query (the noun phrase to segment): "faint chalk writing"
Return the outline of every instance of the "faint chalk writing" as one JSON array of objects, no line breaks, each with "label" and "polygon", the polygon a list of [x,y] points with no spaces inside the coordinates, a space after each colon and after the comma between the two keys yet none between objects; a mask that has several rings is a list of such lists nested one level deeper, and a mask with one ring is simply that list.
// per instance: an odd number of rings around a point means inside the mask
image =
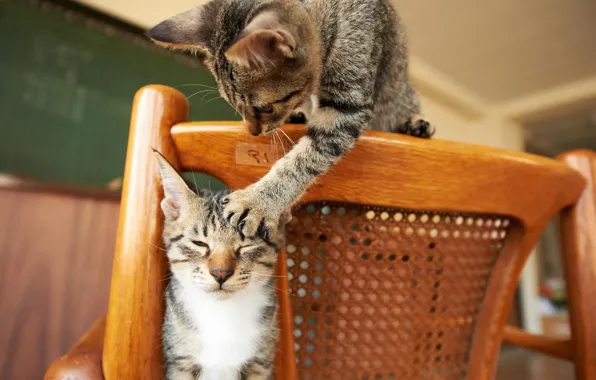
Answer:
[{"label": "faint chalk writing", "polygon": [[93,57],[93,53],[64,43],[50,36],[40,36],[34,42],[31,51],[32,59],[37,69],[33,72],[26,73],[24,79],[25,83],[23,95],[23,100],[32,106],[45,112],[63,117],[78,124],[83,120],[85,105],[88,95],[88,89],[78,84],[78,78],[83,65],[91,61]]}]

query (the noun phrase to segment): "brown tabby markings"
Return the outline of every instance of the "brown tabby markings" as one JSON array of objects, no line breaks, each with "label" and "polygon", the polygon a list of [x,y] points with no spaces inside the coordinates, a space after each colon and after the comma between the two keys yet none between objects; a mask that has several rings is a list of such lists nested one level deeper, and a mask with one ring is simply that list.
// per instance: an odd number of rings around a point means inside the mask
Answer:
[{"label": "brown tabby markings", "polygon": [[309,131],[291,151],[274,165],[268,174],[256,183],[227,197],[224,212],[226,219],[248,237],[258,235],[268,240],[282,212],[291,206],[317,177],[326,171],[351,148],[365,129],[400,132],[426,137],[432,132],[429,124],[422,120],[414,120],[420,109],[418,96],[408,80],[408,59],[405,32],[389,0],[213,0],[207,4],[171,18],[154,27],[148,35],[161,45],[196,51],[215,78],[222,95],[243,117],[247,130],[254,135],[269,134],[277,130],[293,113],[302,112],[308,120]]},{"label": "brown tabby markings", "polygon": [[[227,192],[194,194],[187,186],[184,181],[160,154],[155,153],[159,162],[165,197],[161,205],[165,217],[163,238],[166,246],[172,277],[166,292],[166,310],[162,336],[167,380],[195,379],[206,380],[263,380],[272,379],[274,357],[278,335],[276,319],[277,304],[273,274],[279,247],[283,242],[283,231],[277,229],[271,242],[266,242],[259,238],[245,238],[223,218],[221,202]],[[282,219],[280,225],[284,225],[289,219]]]}]

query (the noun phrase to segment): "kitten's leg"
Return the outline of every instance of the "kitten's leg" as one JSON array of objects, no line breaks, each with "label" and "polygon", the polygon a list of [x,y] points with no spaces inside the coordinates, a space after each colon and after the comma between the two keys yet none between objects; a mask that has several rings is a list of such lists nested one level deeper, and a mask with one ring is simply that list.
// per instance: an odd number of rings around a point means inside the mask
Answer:
[{"label": "kitten's leg", "polygon": [[[430,123],[419,117],[421,109],[419,97],[416,91],[411,85],[408,78],[400,75],[397,83],[392,87],[387,88],[387,94],[382,94],[375,107],[375,117],[382,126],[381,130],[388,130],[392,132],[423,138],[429,138],[433,136],[435,129]],[[402,71],[407,73],[407,70]]]},{"label": "kitten's leg", "polygon": [[276,162],[267,175],[256,183],[243,190],[239,190],[229,195],[224,201],[225,207],[224,216],[246,236],[258,235],[269,241],[269,231],[277,227],[281,213],[299,199],[313,181],[324,172],[351,148],[364,129],[368,126],[372,116],[372,107],[352,107],[348,110],[342,110],[329,106],[320,109],[312,118],[308,132],[285,157]]},{"label": "kitten's leg", "polygon": [[397,125],[393,123],[392,131],[398,133],[423,138],[429,138],[433,136],[435,132],[435,128],[427,121],[419,117],[421,109],[419,97],[416,91],[411,85],[407,77],[402,78],[401,86],[398,86],[398,92],[402,95],[395,98],[400,100],[397,104],[398,109],[395,113],[400,121]]},{"label": "kitten's leg", "polygon": [[201,368],[193,363],[191,357],[175,357],[170,360],[166,360],[166,373],[165,380],[199,380],[201,377]]},{"label": "kitten's leg", "polygon": [[255,358],[243,369],[240,375],[240,380],[273,380],[273,364],[274,364],[272,360],[264,360],[257,358]]},{"label": "kitten's leg", "polygon": [[430,138],[434,135],[435,131],[434,127],[428,122],[422,119],[410,119],[398,127],[395,132],[416,137],[426,138]]}]

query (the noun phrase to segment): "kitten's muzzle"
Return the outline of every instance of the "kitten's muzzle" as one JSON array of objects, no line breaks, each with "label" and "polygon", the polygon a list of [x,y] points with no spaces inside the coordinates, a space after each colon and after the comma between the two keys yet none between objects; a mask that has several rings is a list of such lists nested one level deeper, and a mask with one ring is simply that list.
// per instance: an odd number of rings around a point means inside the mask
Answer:
[{"label": "kitten's muzzle", "polygon": [[244,123],[245,127],[250,134],[254,136],[257,136],[261,134],[262,130],[262,126],[258,121],[254,121],[246,120],[245,118]]},{"label": "kitten's muzzle", "polygon": [[233,274],[235,269],[231,268],[215,268],[210,270],[210,273],[219,284],[219,285],[223,285]]}]

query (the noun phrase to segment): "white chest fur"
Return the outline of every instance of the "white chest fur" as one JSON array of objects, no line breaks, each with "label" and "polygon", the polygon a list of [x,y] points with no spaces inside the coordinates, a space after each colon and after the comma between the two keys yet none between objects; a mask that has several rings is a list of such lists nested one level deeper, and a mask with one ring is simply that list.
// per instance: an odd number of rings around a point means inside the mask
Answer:
[{"label": "white chest fur", "polygon": [[224,300],[219,300],[212,295],[196,289],[185,289],[183,293],[184,301],[188,315],[199,330],[199,337],[195,340],[197,348],[195,358],[197,362],[203,369],[203,379],[225,379],[238,372],[244,364],[255,356],[261,336],[259,323],[262,311],[266,304],[266,298],[259,293],[259,285],[251,284],[247,289]]}]

